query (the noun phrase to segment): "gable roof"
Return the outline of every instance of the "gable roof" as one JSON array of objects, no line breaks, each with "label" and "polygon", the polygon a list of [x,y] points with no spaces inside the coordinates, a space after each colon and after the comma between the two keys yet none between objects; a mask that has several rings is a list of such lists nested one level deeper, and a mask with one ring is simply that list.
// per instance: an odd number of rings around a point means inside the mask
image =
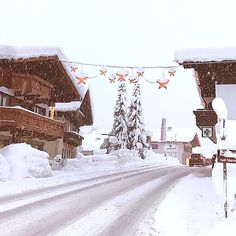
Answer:
[{"label": "gable roof", "polygon": [[[52,72],[59,81],[61,76],[62,83],[67,83],[63,86],[70,86],[71,93],[75,93],[77,90],[77,96],[71,94],[71,100],[82,100],[86,93],[88,88],[83,85],[78,85],[76,78],[76,75],[71,72],[70,66],[67,62],[68,60],[67,58],[60,48],[54,47],[18,47],[0,45],[0,66],[3,68],[9,69],[9,64],[14,71],[27,73],[32,72],[40,74],[38,76],[49,81],[48,77],[52,76]],[[47,77],[45,73],[41,73],[34,71],[31,67],[35,67],[36,62],[38,71],[43,68],[49,72]],[[23,71],[17,65],[26,65],[26,67]],[[49,71],[53,67],[58,69],[54,71],[53,70]],[[68,84],[68,77],[70,81]],[[47,65],[46,68],[45,61]]]}]

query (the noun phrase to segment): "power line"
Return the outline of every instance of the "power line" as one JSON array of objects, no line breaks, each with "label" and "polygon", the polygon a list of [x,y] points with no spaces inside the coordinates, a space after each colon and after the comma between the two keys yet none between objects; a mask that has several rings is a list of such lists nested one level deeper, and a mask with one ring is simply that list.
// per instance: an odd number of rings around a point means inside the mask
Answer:
[{"label": "power line", "polygon": [[89,66],[99,67],[116,68],[120,68],[135,69],[139,68],[148,69],[157,69],[164,68],[162,69],[175,68],[179,66],[174,65],[163,66],[159,65],[153,66],[132,66],[116,65],[108,65],[100,64],[90,63],[78,62],[72,61],[60,60],[61,62],[73,64]]}]

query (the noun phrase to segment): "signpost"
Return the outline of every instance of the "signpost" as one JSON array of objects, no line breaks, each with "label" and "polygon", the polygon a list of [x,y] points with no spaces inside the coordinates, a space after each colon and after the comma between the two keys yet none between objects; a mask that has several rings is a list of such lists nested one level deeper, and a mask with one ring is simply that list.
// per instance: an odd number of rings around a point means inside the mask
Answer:
[{"label": "signpost", "polygon": [[229,217],[228,216],[228,197],[227,180],[227,163],[234,164],[236,163],[236,158],[231,157],[227,157],[220,155],[220,150],[218,150],[217,153],[217,162],[222,163],[223,163],[223,182],[225,194],[225,202],[224,204],[225,218]]}]

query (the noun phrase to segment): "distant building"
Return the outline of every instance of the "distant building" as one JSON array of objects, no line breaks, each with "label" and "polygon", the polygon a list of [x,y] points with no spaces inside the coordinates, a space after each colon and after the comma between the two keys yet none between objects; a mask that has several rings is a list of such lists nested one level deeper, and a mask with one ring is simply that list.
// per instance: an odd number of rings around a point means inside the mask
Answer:
[{"label": "distant building", "polygon": [[187,164],[187,157],[189,157],[190,156],[192,152],[192,148],[200,146],[199,138],[195,129],[189,129],[185,128],[179,129],[169,126],[167,126],[165,117],[164,119],[163,117],[162,122],[161,129],[153,130],[148,135],[149,144],[154,152],[162,154],[166,154],[177,158],[181,164]]}]

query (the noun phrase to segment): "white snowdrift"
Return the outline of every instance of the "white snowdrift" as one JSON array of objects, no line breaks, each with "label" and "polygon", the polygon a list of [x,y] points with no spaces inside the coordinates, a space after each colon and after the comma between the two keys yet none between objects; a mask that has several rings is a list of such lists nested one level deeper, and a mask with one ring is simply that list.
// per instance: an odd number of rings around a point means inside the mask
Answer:
[{"label": "white snowdrift", "polygon": [[113,152],[109,154],[98,154],[85,156],[81,157],[81,154],[78,158],[74,159],[69,159],[67,160],[67,164],[64,170],[68,170],[80,168],[80,169],[93,168],[97,168],[108,169],[113,170],[119,168],[124,168],[132,166],[148,165],[179,165],[179,162],[177,158],[174,158],[169,156],[165,156],[161,154],[157,154],[152,151],[147,151],[147,155],[145,159],[144,160],[140,158],[135,150],[128,150],[126,149],[122,150],[122,149]]},{"label": "white snowdrift", "polygon": [[4,157],[0,154],[0,181],[6,181],[10,174],[10,168],[8,163]]},{"label": "white snowdrift", "polygon": [[[4,171],[3,175],[5,180],[8,179],[15,179],[31,177],[47,177],[52,176],[52,171],[48,159],[49,156],[48,153],[32,148],[29,144],[23,143],[19,143],[17,144],[13,144],[6,146],[0,150],[0,154],[4,157],[1,163],[3,163],[5,167],[4,166]],[[4,159],[8,162],[4,164],[4,163]],[[7,169],[8,169],[7,165],[8,164],[9,168],[9,173]]]}]

